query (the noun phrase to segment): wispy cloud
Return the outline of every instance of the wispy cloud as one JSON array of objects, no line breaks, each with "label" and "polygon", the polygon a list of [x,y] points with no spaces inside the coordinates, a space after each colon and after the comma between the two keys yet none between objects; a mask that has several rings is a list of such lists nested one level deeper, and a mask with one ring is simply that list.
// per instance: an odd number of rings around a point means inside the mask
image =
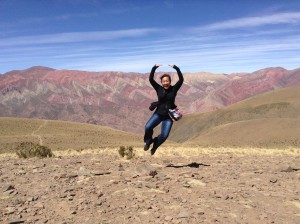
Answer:
[{"label": "wispy cloud", "polygon": [[[227,73],[243,71],[252,71],[269,66],[280,66],[289,68],[298,66],[299,58],[294,55],[299,55],[300,49],[300,33],[299,26],[282,26],[282,24],[291,25],[300,23],[300,12],[291,12],[260,16],[239,18],[192,28],[181,28],[180,32],[173,32],[172,27],[158,28],[145,28],[109,31],[81,32],[72,32],[43,35],[21,36],[10,38],[0,38],[1,51],[5,56],[0,56],[0,61],[13,67],[21,64],[27,67],[38,64],[61,69],[75,69],[93,71],[127,71],[148,72],[152,65],[156,63],[171,64],[177,64],[187,71],[205,71],[223,73]],[[69,19],[67,14],[56,19]],[[267,25],[275,25],[268,29],[260,29]],[[247,28],[257,27],[254,32]]]},{"label": "wispy cloud", "polygon": [[145,47],[139,48],[142,43],[134,44],[121,48],[108,50],[106,54],[95,55],[88,51],[84,53],[84,49],[81,49],[80,52],[68,55],[69,59],[65,58],[68,62],[61,67],[64,68],[70,68],[75,67],[82,70],[94,70],[99,71],[103,70],[132,71],[140,71],[147,72],[152,65],[156,63],[162,63],[164,64],[173,63],[184,66],[190,71],[194,71],[229,72],[235,72],[243,70],[253,70],[262,68],[263,64],[269,64],[269,66],[294,66],[295,61],[289,61],[289,51],[300,51],[300,37],[289,36],[285,38],[279,44],[277,40],[270,41],[264,40],[240,40],[224,42],[217,44],[208,44],[204,46],[201,42],[191,42],[188,46],[184,46],[173,44],[154,45],[149,44],[146,48],[147,42],[144,43]]},{"label": "wispy cloud", "polygon": [[92,41],[97,41],[117,39],[124,38],[132,37],[134,38],[143,36],[153,32],[157,32],[157,29],[153,29],[130,29],[126,30],[108,31],[84,32],[75,32],[63,33],[44,35],[26,36],[0,39],[0,46],[10,46],[23,45],[27,45],[34,44],[32,45],[41,44],[65,43],[77,42]]},{"label": "wispy cloud", "polygon": [[300,22],[300,12],[289,12],[287,13],[281,13],[270,15],[263,16],[249,17],[240,18],[228,20],[221,22],[211,24],[201,27],[197,29],[204,30],[212,31],[216,30],[231,29],[247,27],[255,27],[267,25],[282,24],[296,24]]},{"label": "wispy cloud", "polygon": [[33,26],[39,24],[43,24],[49,22],[60,22],[62,21],[80,18],[85,18],[96,17],[98,14],[95,12],[89,12],[91,13],[63,14],[51,17],[30,17],[26,18],[18,19],[14,21],[6,22],[0,22],[0,28],[9,28],[27,26]]}]

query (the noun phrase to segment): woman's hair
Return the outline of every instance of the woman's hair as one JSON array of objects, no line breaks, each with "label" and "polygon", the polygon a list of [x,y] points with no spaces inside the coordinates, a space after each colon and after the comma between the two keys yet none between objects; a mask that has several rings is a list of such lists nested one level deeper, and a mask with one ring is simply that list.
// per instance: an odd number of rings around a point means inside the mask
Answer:
[{"label": "woman's hair", "polygon": [[161,82],[164,77],[168,77],[170,82],[171,82],[171,78],[169,74],[163,74],[160,78],[161,80]]}]

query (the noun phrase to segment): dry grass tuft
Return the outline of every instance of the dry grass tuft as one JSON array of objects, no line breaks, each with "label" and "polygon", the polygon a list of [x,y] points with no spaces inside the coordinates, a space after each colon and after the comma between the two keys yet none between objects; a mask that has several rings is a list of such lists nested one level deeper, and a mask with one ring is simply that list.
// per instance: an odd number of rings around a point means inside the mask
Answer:
[{"label": "dry grass tuft", "polygon": [[35,157],[42,158],[49,157],[53,157],[54,155],[51,150],[51,149],[45,146],[31,142],[21,142],[16,148],[16,153],[19,158],[31,158]]},{"label": "dry grass tuft", "polygon": [[124,158],[128,160],[129,160],[135,157],[135,153],[132,146],[126,146],[128,147],[122,146],[120,146],[120,148],[118,150],[119,155]]}]

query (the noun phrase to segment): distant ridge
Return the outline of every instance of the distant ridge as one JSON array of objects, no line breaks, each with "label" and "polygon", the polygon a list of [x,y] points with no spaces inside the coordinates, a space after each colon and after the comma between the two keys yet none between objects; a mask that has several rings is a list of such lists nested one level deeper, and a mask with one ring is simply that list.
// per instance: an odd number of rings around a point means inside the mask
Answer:
[{"label": "distant ridge", "polygon": [[[139,133],[143,132],[145,123],[153,113],[148,108],[150,103],[157,100],[156,94],[149,82],[147,73],[101,72],[91,72],[72,70],[59,70],[41,66],[35,66],[27,69],[11,71],[0,76],[0,117],[18,117],[73,121],[107,126],[128,132]],[[300,84],[300,69],[289,70],[279,67],[261,69],[253,73],[215,74],[204,72],[197,72],[191,73],[183,71],[185,81],[176,98],[176,104],[183,110],[184,114],[203,113],[217,110],[262,93]],[[154,78],[160,83],[159,76],[165,72],[159,70]],[[176,74],[169,72],[172,77],[173,85],[178,79]]]}]

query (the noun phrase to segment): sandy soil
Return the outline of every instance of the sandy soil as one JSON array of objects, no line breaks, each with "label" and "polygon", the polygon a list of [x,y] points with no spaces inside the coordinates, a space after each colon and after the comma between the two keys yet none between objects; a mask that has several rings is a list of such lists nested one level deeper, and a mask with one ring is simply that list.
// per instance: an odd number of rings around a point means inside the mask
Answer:
[{"label": "sandy soil", "polygon": [[0,161],[0,223],[78,223],[83,224],[110,223],[283,223],[295,224],[300,222],[300,153],[250,153],[232,150],[214,151],[191,151],[190,155],[184,154],[180,151],[185,149],[168,150],[160,149],[155,156],[151,157],[148,152],[137,149],[135,159],[127,160],[120,157],[115,149],[98,151],[91,154],[65,154],[57,158],[35,159],[21,159],[1,156]]}]

